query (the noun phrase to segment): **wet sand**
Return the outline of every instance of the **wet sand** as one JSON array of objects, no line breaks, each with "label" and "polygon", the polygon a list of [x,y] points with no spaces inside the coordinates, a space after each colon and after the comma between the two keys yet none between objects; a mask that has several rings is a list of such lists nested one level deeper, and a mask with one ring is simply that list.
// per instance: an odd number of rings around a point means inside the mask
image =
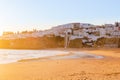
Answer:
[{"label": "wet sand", "polygon": [[[87,58],[83,59],[79,58],[75,59],[64,59],[52,60],[48,60],[42,61],[38,59],[39,60],[32,60],[19,62],[7,64],[0,64],[0,80],[120,80],[120,50],[119,48],[117,49],[68,49],[66,50],[73,51],[81,51],[97,55],[101,55],[105,57],[103,59]],[[62,50],[64,49],[60,49],[58,50]]]}]

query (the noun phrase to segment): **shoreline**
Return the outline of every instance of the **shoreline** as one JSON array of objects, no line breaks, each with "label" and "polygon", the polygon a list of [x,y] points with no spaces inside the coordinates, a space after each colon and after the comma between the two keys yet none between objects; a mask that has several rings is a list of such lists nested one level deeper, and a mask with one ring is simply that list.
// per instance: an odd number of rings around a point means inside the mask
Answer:
[{"label": "shoreline", "polygon": [[[36,61],[34,60],[38,61],[36,60],[41,61],[55,60],[70,59],[80,59],[78,58],[84,59],[88,59],[86,58],[90,59],[88,58],[95,59],[101,59],[105,57],[97,55],[96,54],[92,54],[88,52],[80,51],[76,51],[76,48],[75,50],[73,49],[67,49],[61,48],[63,49],[51,49],[41,50],[37,50],[38,52],[41,51],[39,52],[44,51],[50,51],[49,55],[50,54],[53,52],[51,51],[59,51],[62,53],[60,54],[53,55],[49,56],[51,55],[41,57],[42,56],[38,57],[40,56],[36,57],[32,57],[30,58],[28,57],[27,59],[27,57],[23,59],[22,58],[17,60],[18,59],[11,61],[13,62],[9,62],[1,63],[0,64],[8,64],[18,62],[22,62],[26,61],[24,62],[31,61]],[[22,52],[25,52],[27,50],[22,50]],[[35,52],[34,51],[35,50],[30,50],[32,51],[34,52],[33,53]],[[35,54],[33,54],[31,55],[37,55]],[[14,51],[14,49],[12,49],[13,51]],[[8,50],[10,49],[5,49]],[[22,56],[17,56],[20,57]],[[15,48],[15,52],[16,50]],[[28,49],[27,51],[29,51]],[[28,54],[30,54],[29,52]],[[19,50],[18,51],[19,53]]]},{"label": "shoreline", "polygon": [[[78,52],[79,54],[76,54],[76,52],[69,52],[69,54],[60,54],[60,55],[56,55],[56,56],[41,57],[41,58],[22,59],[16,62],[27,62],[27,61],[37,61],[38,60],[38,61],[49,61],[49,60],[65,60],[65,59],[71,60],[71,59],[103,59],[104,58],[104,56],[95,55],[95,54],[94,55],[90,53],[86,53],[86,52],[84,53],[84,52],[80,52],[80,51]],[[83,55],[83,56],[80,56],[80,55]],[[84,54],[84,55],[83,54]]]},{"label": "shoreline", "polygon": [[40,61],[46,60],[50,60],[50,58],[58,57],[67,56],[75,54],[70,52],[68,53],[70,54],[59,54],[54,56],[50,56],[38,58],[25,59],[18,60],[17,62],[22,62],[31,61],[42,60]]},{"label": "shoreline", "polygon": [[49,60],[43,61],[37,60],[31,61],[33,60],[28,61],[18,62],[7,64],[0,64],[0,80],[120,80],[120,49],[116,49],[118,48],[114,49],[95,49],[87,50],[89,49],[84,50],[76,49],[69,49],[69,51],[79,51],[88,52],[92,54],[105,56],[105,58],[101,59],[92,59],[94,58],[86,59],[88,58],[84,59],[80,58],[76,59],[65,59]]}]

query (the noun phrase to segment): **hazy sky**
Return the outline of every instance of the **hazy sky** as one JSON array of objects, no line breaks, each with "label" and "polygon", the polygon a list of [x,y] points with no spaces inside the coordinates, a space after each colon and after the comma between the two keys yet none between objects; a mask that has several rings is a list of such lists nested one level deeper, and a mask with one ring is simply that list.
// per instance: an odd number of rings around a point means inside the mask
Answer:
[{"label": "hazy sky", "polygon": [[52,26],[66,23],[75,22],[91,23],[96,24],[112,23],[120,20],[120,0],[0,0],[0,33],[2,33],[2,31],[14,31],[27,29],[30,30],[34,28],[39,29],[46,29],[52,27]]}]

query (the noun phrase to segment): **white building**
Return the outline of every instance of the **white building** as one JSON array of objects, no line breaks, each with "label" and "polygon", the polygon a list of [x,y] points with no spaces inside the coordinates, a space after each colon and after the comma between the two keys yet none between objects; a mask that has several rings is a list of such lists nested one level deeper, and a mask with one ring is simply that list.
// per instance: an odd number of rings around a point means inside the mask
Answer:
[{"label": "white building", "polygon": [[84,37],[87,37],[93,39],[93,40],[97,40],[98,38],[105,37],[109,38],[112,37],[120,37],[120,23],[110,24],[106,24],[102,26],[99,26],[87,23],[68,23],[70,24],[65,24],[57,26],[54,27],[48,30],[41,31],[37,31],[30,33],[21,34],[21,33],[6,35],[0,37],[2,39],[13,39],[20,38],[35,37],[42,37],[46,35],[53,35],[58,36],[65,37],[66,30],[67,32],[68,30],[71,35],[71,38],[70,39],[82,38],[81,39]]}]

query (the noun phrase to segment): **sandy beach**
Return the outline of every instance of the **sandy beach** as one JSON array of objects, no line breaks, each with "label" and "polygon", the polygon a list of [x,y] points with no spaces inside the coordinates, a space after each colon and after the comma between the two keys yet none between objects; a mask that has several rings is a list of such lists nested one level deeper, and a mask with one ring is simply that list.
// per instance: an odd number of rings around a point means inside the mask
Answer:
[{"label": "sandy beach", "polygon": [[[79,58],[75,59],[64,59],[52,60],[48,60],[42,61],[38,59],[36,60],[31,60],[18,62],[6,64],[0,64],[0,80],[120,80],[120,50],[119,48],[115,49],[108,48],[106,49],[67,49],[70,51],[81,51],[86,52],[92,54],[105,56],[104,57],[103,59],[96,59],[88,58],[83,59]],[[58,50],[62,50],[64,49],[60,49]]]}]

